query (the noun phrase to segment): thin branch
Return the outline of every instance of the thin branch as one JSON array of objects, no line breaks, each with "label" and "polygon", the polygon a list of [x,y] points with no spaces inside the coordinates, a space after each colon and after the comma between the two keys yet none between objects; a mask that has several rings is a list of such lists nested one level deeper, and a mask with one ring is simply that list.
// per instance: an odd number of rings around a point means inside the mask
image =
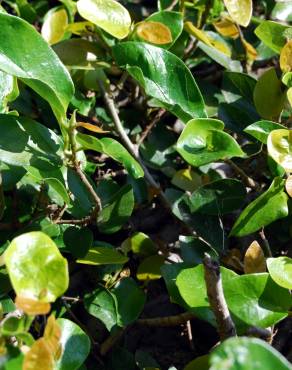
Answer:
[{"label": "thin branch", "polygon": [[166,110],[164,109],[159,109],[157,113],[150,123],[147,125],[145,129],[141,135],[140,139],[137,142],[137,146],[140,146],[144,141],[147,137],[153,128],[159,121],[166,112]]},{"label": "thin branch", "polygon": [[151,327],[165,327],[176,326],[187,323],[190,320],[196,317],[193,313],[189,312],[184,312],[184,313],[177,315],[170,316],[164,317],[151,318],[145,319],[141,319],[137,320],[137,324],[143,325]]},{"label": "thin branch", "polygon": [[265,235],[264,230],[263,228],[259,233],[260,236],[263,242],[263,247],[265,256],[267,257],[271,257],[273,256],[272,253],[269,243]]},{"label": "thin branch", "polygon": [[236,173],[240,176],[246,185],[247,186],[255,190],[258,190],[259,188],[258,184],[250,177],[238,166],[230,159],[225,159],[225,162],[230,165],[235,172]]},{"label": "thin branch", "polygon": [[224,295],[221,277],[220,270],[220,266],[217,261],[212,260],[209,254],[205,253],[205,256],[203,261],[207,293],[210,305],[215,316],[218,328],[218,331],[221,341],[228,338],[236,335],[236,331],[235,326],[231,317],[229,311]]},{"label": "thin branch", "polygon": [[101,344],[100,349],[100,354],[103,356],[105,356],[112,348],[123,335],[128,328],[122,328],[124,329],[120,329],[113,334],[111,335]]}]

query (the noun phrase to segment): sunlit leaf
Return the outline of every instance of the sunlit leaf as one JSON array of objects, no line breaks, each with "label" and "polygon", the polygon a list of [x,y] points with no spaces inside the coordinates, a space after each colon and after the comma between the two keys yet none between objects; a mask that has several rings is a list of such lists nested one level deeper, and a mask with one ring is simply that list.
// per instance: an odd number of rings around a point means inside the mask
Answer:
[{"label": "sunlit leaf", "polygon": [[48,302],[37,301],[30,298],[20,297],[22,296],[16,296],[15,303],[16,307],[21,310],[25,312],[28,315],[33,315],[31,316],[40,315],[44,315],[48,314],[51,308],[51,306]]},{"label": "sunlit leaf", "polygon": [[278,257],[276,258],[268,258],[267,260],[267,264],[268,270],[272,278],[278,285],[288,289],[292,289],[292,259],[288,257]]},{"label": "sunlit leaf", "polygon": [[77,264],[78,263],[90,265],[116,264],[123,264],[127,262],[128,258],[119,252],[114,249],[105,247],[95,247],[90,249],[85,257],[77,260]]},{"label": "sunlit leaf", "polygon": [[291,40],[289,41],[288,41],[281,51],[280,58],[280,66],[283,72],[288,72],[292,71],[292,40]]},{"label": "sunlit leaf", "polygon": [[224,3],[227,9],[229,14],[234,21],[240,25],[246,27],[249,25],[251,19],[253,7],[252,0],[224,0]]},{"label": "sunlit leaf", "polygon": [[63,37],[65,33],[68,23],[68,16],[65,8],[61,7],[57,7],[50,10],[45,17],[43,25],[41,31],[43,37],[50,45],[59,42]]},{"label": "sunlit leaf", "polygon": [[146,281],[159,279],[161,277],[161,273],[160,269],[163,264],[165,259],[163,256],[159,255],[154,255],[146,258],[142,261],[138,267],[137,274],[137,279],[140,280]]},{"label": "sunlit leaf", "polygon": [[110,131],[105,131],[101,128],[99,126],[95,125],[85,122],[78,122],[77,125],[77,127],[83,127],[92,132],[99,133],[107,133]]},{"label": "sunlit leaf", "polygon": [[125,38],[128,34],[130,30],[131,18],[127,9],[123,7],[120,3],[114,0],[79,0],[77,3],[77,7],[78,11],[83,18],[95,24],[116,38],[121,39]]},{"label": "sunlit leaf", "polygon": [[264,254],[262,249],[260,245],[259,245],[257,241],[253,241],[250,245],[245,253],[244,260],[244,271],[246,274],[255,273],[265,272],[266,270],[266,262]]},{"label": "sunlit leaf", "polygon": [[236,39],[239,35],[239,33],[238,29],[234,23],[229,19],[227,18],[223,18],[223,19],[217,22],[213,23],[213,25],[218,33],[220,33],[222,36],[229,37]]},{"label": "sunlit leaf", "polygon": [[267,142],[267,146],[269,155],[280,165],[284,168],[286,172],[292,172],[292,131],[287,129],[278,129],[270,132]]},{"label": "sunlit leaf", "polygon": [[68,274],[68,267],[67,260],[62,256],[54,242],[45,234],[41,232],[30,232],[14,238],[5,252],[5,261],[6,265],[12,285],[18,296],[46,302],[53,302],[67,290],[69,281]]},{"label": "sunlit leaf", "polygon": [[23,366],[23,370],[35,370],[39,369],[46,370],[53,370],[54,366],[54,362],[52,354],[44,338],[40,338],[33,344],[30,350],[26,354],[24,358]]},{"label": "sunlit leaf", "polygon": [[278,53],[280,53],[282,49],[285,45],[287,41],[285,34],[289,29],[289,32],[292,28],[286,25],[276,22],[270,21],[264,20],[266,21],[261,22],[259,26],[256,28],[255,33],[266,45],[274,51]]},{"label": "sunlit leaf", "polygon": [[60,346],[61,330],[56,320],[54,315],[52,315],[48,318],[44,333],[44,336],[43,336],[46,341],[46,343],[54,357],[55,359],[60,353]]}]

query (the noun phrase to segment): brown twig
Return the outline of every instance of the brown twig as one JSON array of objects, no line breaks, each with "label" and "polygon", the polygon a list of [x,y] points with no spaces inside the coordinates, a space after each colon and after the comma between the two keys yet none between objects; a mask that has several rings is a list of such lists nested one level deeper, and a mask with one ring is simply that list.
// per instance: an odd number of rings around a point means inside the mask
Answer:
[{"label": "brown twig", "polygon": [[165,327],[176,326],[187,323],[190,320],[196,317],[193,313],[189,312],[184,312],[184,313],[177,315],[170,316],[164,317],[151,318],[145,319],[141,319],[137,320],[137,324],[143,325],[151,327]]},{"label": "brown twig", "polygon": [[265,256],[268,257],[272,257],[272,252],[268,241],[265,235],[264,230],[263,228],[259,233],[260,236],[263,242],[263,247]]},{"label": "brown twig", "polygon": [[210,305],[215,316],[218,328],[218,331],[221,341],[228,338],[236,335],[236,329],[232,319],[230,315],[229,311],[224,295],[222,283],[219,262],[212,260],[209,254],[205,253],[205,256],[203,261],[205,278],[207,293]]},{"label": "brown twig", "polygon": [[158,111],[152,120],[146,127],[144,131],[142,132],[141,136],[137,142],[137,146],[140,146],[144,141],[147,137],[153,128],[159,121],[166,112],[166,110],[164,109],[159,109]]},{"label": "brown twig", "polygon": [[230,159],[225,159],[225,162],[230,165],[235,172],[236,173],[239,175],[246,185],[246,186],[251,188],[255,190],[258,190],[259,188],[258,184],[250,177],[238,166]]}]

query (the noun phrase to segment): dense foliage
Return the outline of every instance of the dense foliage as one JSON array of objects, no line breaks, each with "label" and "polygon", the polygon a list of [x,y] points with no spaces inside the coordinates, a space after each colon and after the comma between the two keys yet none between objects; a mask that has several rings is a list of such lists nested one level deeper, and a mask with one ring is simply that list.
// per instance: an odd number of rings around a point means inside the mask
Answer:
[{"label": "dense foliage", "polygon": [[154,370],[285,370],[292,369],[291,333],[292,283],[292,133],[291,129],[292,80],[292,1],[268,0],[77,0],[1,0],[0,6],[0,370]]}]

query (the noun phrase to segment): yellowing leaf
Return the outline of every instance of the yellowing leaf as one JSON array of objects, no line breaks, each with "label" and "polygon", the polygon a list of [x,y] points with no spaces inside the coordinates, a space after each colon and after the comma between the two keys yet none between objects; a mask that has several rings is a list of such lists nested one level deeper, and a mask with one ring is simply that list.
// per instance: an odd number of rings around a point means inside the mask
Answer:
[{"label": "yellowing leaf", "polygon": [[284,72],[288,72],[292,71],[292,40],[288,41],[281,51],[280,56],[280,66],[282,71]]},{"label": "yellowing leaf", "polygon": [[77,260],[77,263],[92,265],[113,264],[123,264],[127,262],[128,258],[120,253],[116,250],[112,248],[104,247],[94,247],[90,249],[89,250],[85,257],[82,258]]},{"label": "yellowing leaf", "polygon": [[66,10],[63,8],[57,8],[59,9],[54,9],[50,10],[45,18],[41,31],[41,33],[43,37],[50,45],[59,42],[63,37],[65,32],[68,25],[68,16]]},{"label": "yellowing leaf", "polygon": [[129,13],[127,9],[123,7],[120,3],[114,0],[81,0],[77,1],[77,10],[83,18],[93,23],[116,38],[121,39],[125,38],[129,34],[131,23],[131,18]]},{"label": "yellowing leaf", "polygon": [[255,60],[257,56],[257,52],[255,48],[248,42],[244,39],[242,37],[242,40],[241,40],[246,52],[247,59],[250,61],[254,61]]},{"label": "yellowing leaf", "polygon": [[255,273],[266,272],[266,260],[262,249],[258,243],[257,241],[253,241],[246,251],[244,259],[244,271],[246,274]]},{"label": "yellowing leaf", "polygon": [[54,366],[54,360],[51,352],[44,338],[40,338],[33,344],[31,348],[26,354],[24,358],[22,370],[53,370]]},{"label": "yellowing leaf", "polygon": [[77,127],[83,127],[90,131],[97,133],[107,133],[110,131],[106,131],[101,128],[98,126],[85,122],[78,122],[77,125]]},{"label": "yellowing leaf", "polygon": [[267,143],[267,147],[269,155],[279,164],[284,168],[286,172],[292,172],[292,131],[287,129],[279,129],[271,131],[268,137]]},{"label": "yellowing leaf", "polygon": [[76,35],[81,35],[85,34],[89,32],[93,32],[95,27],[91,22],[85,21],[83,22],[78,22],[72,23],[67,26],[66,31],[70,32]]},{"label": "yellowing leaf", "polygon": [[44,333],[44,338],[48,347],[49,347],[52,354],[53,354],[54,358],[58,358],[60,356],[61,352],[61,345],[60,341],[61,335],[61,331],[60,327],[57,322],[54,315],[51,315],[48,319],[46,327]]},{"label": "yellowing leaf", "polygon": [[25,312],[28,315],[36,316],[37,315],[44,315],[48,314],[51,308],[50,304],[46,302],[37,301],[29,298],[18,296],[16,296],[15,303],[16,307],[21,310]]},{"label": "yellowing leaf", "polygon": [[253,95],[255,105],[258,112],[263,118],[271,120],[278,120],[279,116],[283,109],[285,103],[286,95],[282,90],[282,84],[277,75],[275,68],[271,68],[264,73],[259,79],[256,84],[254,91],[254,97]]},{"label": "yellowing leaf", "polygon": [[136,28],[136,32],[137,34],[140,38],[153,44],[162,45],[167,44],[172,42],[172,35],[170,29],[165,25],[163,23],[151,21],[145,21],[139,23]]},{"label": "yellowing leaf", "polygon": [[225,37],[230,37],[234,39],[235,39],[239,36],[239,32],[237,27],[236,26],[232,21],[227,18],[225,18],[220,21],[213,23],[213,25],[218,33]]},{"label": "yellowing leaf", "polygon": [[230,57],[231,55],[231,51],[227,45],[222,42],[219,41],[209,35],[205,32],[201,30],[196,27],[190,22],[186,22],[185,25],[185,30],[195,37],[199,40],[203,42],[203,43],[216,49]]},{"label": "yellowing leaf", "polygon": [[252,14],[253,5],[252,4],[252,0],[224,0],[224,3],[226,7],[231,18],[237,23],[242,26],[247,27],[250,22],[250,21]]},{"label": "yellowing leaf", "polygon": [[292,108],[292,87],[290,87],[287,92],[287,97],[290,105]]}]

